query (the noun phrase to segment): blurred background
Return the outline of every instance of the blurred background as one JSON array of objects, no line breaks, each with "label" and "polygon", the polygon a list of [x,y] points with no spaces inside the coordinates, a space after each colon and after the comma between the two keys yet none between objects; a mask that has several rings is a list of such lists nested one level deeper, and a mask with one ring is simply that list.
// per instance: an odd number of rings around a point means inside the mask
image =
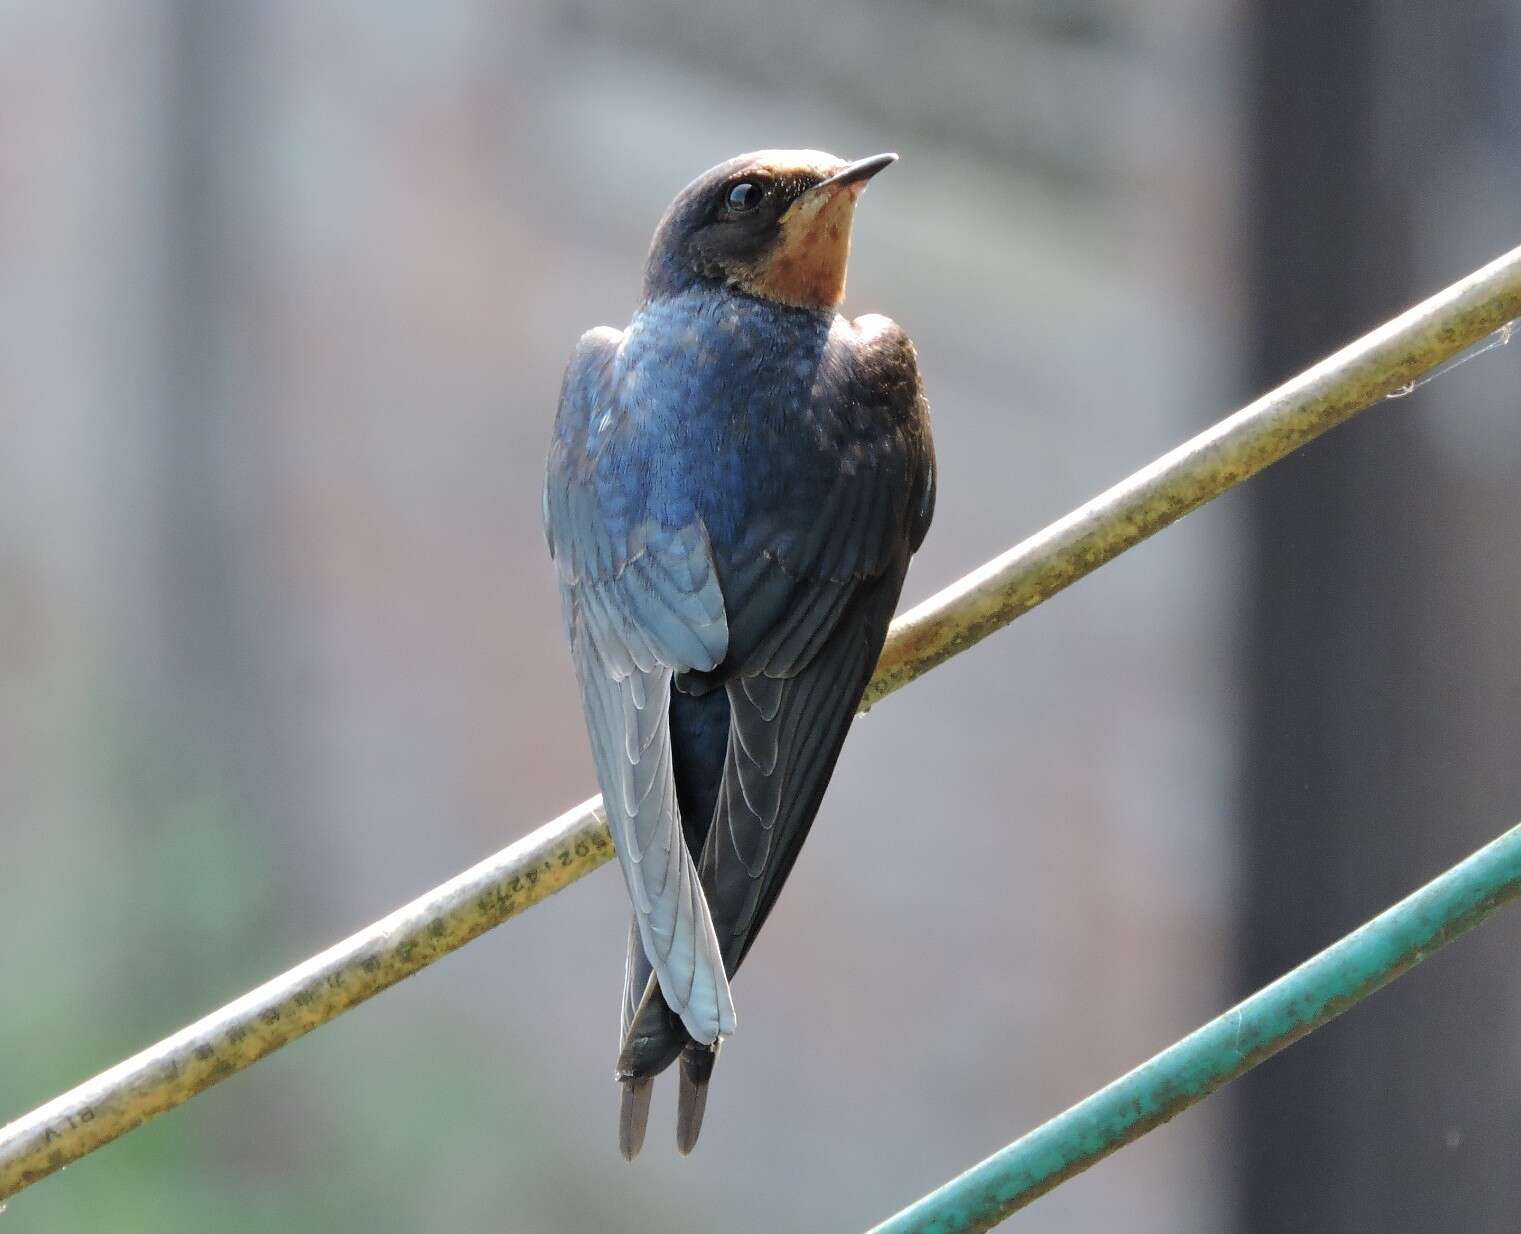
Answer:
[{"label": "blurred background", "polygon": [[[628,320],[651,228],[676,190],[715,161],[761,145],[904,154],[859,212],[848,310],[889,312],[916,338],[936,417],[941,504],[905,596],[915,602],[1299,368],[1521,240],[1521,2],[1254,0],[781,0],[231,3],[0,0],[0,1032],[0,1121],[20,1113],[382,914],[590,794],[593,779],[539,521],[540,472],[563,361],[581,329]],[[697,1156],[677,1158],[666,1090],[636,1167],[617,1158],[613,1079],[626,901],[610,867],[370,1004],[13,1200],[0,1226],[20,1234],[88,1231],[858,1231],[1159,1049],[1521,818],[1520,348],[1509,347],[1376,410],[1108,567],[875,711],[855,731],[809,847],[737,988],[744,1029],[724,1052]],[[1521,1201],[1521,917],[1500,919],[1228,1091],[1042,1200],[1010,1226],[1029,1231],[1512,1231]]]}]

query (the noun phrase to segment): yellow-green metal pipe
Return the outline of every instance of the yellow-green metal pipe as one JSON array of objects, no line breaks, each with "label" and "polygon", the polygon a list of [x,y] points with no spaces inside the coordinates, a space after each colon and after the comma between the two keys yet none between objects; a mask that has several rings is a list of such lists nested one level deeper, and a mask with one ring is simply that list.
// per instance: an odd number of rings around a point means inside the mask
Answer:
[{"label": "yellow-green metal pipe", "polygon": [[[1128,548],[1481,340],[1521,314],[1521,252],[1519,247],[1429,299],[1173,451],[896,620],[862,707],[868,706],[969,647]],[[192,1025],[0,1129],[0,1200],[9,1196],[344,1012],[592,870],[613,855],[598,799],[589,800],[432,892]]]},{"label": "yellow-green metal pipe", "polygon": [[1125,551],[1344,421],[1404,389],[1425,373],[1521,317],[1521,248],[1517,248],[1369,333],[1143,468],[1076,510],[967,575],[896,620],[862,705],[866,707],[968,648]]},{"label": "yellow-green metal pipe", "polygon": [[559,890],[614,856],[599,798],[574,809],[373,924],[207,1016],[0,1129],[0,1199],[4,1199],[309,1032]]}]

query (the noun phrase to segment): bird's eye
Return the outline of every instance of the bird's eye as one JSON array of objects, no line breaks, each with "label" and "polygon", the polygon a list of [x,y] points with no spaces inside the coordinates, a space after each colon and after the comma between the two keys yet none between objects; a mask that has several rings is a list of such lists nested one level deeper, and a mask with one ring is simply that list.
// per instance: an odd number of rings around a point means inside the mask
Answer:
[{"label": "bird's eye", "polygon": [[744,181],[731,186],[726,198],[726,207],[730,212],[739,213],[750,211],[759,205],[764,197],[764,190],[757,184],[750,181]]}]

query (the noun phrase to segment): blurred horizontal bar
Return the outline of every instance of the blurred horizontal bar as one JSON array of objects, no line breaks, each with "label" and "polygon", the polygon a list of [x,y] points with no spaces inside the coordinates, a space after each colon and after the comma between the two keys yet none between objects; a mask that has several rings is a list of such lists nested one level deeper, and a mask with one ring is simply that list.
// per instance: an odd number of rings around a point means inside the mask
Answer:
[{"label": "blurred horizontal bar", "polygon": [[[1115,556],[1521,316],[1521,252],[1520,247],[1412,309],[1205,432],[896,620],[862,709],[969,647]],[[598,798],[566,813],[451,881],[183,1030],[0,1129],[0,1200],[24,1188],[394,984],[593,869],[613,856]]]},{"label": "blurred horizontal bar", "polygon": [[1178,1114],[1368,996],[1521,894],[1521,826],[1517,826],[1405,899],[1229,1011],[872,1230],[868,1234],[974,1234],[988,1230],[1032,1201]]}]

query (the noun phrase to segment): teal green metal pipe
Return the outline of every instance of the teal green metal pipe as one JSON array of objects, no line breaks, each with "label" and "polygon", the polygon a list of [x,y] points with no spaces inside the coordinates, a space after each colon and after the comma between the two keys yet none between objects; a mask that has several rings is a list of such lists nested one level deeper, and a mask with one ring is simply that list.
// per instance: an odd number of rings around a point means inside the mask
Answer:
[{"label": "teal green metal pipe", "polygon": [[1054,1187],[1154,1128],[1365,998],[1521,894],[1521,829],[1519,825],[1263,990],[875,1228],[869,1234],[965,1234],[986,1231]]}]

